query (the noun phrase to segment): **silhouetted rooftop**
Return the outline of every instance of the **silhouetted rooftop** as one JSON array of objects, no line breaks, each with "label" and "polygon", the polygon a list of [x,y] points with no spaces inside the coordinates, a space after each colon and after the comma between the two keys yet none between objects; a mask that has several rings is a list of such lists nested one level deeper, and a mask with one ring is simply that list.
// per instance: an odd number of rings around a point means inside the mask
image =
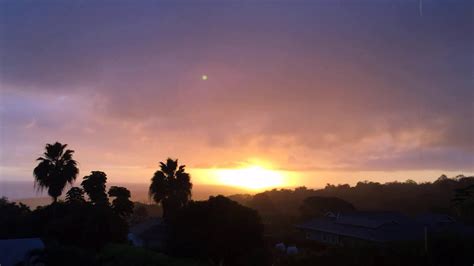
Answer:
[{"label": "silhouetted rooftop", "polygon": [[297,228],[311,230],[326,232],[374,242],[385,242],[401,240],[413,240],[423,237],[423,227],[402,214],[391,212],[352,212],[350,213],[340,213],[334,217],[329,217],[317,218],[296,226]]}]

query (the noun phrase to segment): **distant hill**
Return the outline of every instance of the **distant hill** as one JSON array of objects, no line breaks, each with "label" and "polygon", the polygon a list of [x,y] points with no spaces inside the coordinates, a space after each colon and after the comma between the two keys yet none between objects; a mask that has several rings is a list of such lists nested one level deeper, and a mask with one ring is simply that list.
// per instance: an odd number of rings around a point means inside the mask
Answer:
[{"label": "distant hill", "polygon": [[409,180],[405,182],[391,182],[382,184],[377,182],[362,181],[353,186],[347,184],[337,185],[328,184],[324,189],[309,189],[305,187],[300,187],[293,190],[289,189],[276,189],[252,195],[248,194],[239,194],[228,196],[233,200],[257,210],[262,214],[269,213],[275,215],[280,214],[286,216],[298,216],[300,207],[303,200],[311,196],[334,197],[342,199],[354,205],[357,210],[375,210],[396,211],[409,214],[423,212],[439,212],[448,213],[452,212],[453,199],[457,189],[461,189],[474,184],[474,176],[468,177],[461,175],[451,178],[443,175],[434,182],[417,183],[413,181]]}]

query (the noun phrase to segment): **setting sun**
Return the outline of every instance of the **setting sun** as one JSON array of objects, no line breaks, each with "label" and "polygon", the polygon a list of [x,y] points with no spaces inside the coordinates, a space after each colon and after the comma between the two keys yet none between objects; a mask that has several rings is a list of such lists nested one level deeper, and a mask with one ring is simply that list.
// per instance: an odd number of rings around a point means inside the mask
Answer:
[{"label": "setting sun", "polygon": [[245,188],[250,189],[260,189],[273,187],[277,187],[285,185],[285,178],[283,174],[277,171],[273,170],[266,169],[260,166],[249,166],[249,167],[238,169],[228,169],[214,170],[219,183],[227,185]]}]

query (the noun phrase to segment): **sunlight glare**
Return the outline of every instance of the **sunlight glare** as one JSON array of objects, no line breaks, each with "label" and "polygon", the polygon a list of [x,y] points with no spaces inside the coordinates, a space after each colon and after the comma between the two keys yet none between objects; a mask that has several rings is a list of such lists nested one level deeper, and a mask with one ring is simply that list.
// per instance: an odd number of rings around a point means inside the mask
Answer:
[{"label": "sunlight glare", "polygon": [[272,170],[266,169],[260,166],[251,166],[246,168],[236,169],[226,169],[216,170],[215,174],[216,174],[219,183],[227,185],[257,190],[258,189],[268,188],[273,187],[277,187],[285,185],[285,179],[282,173]]}]

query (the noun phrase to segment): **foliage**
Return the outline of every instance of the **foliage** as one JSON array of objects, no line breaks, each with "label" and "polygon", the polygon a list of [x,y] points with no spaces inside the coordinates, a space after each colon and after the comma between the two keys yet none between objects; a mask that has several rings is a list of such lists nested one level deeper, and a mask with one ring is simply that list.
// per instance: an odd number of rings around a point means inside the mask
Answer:
[{"label": "foliage", "polygon": [[29,208],[25,205],[21,203],[17,204],[13,202],[9,202],[4,196],[0,200],[0,239],[10,238],[25,237],[30,237],[33,233],[31,229],[31,222],[29,218],[31,212]]},{"label": "foliage", "polygon": [[278,209],[273,202],[270,197],[267,193],[258,193],[253,196],[249,202],[249,207],[256,209],[258,209],[260,213],[272,213],[276,211]]},{"label": "foliage", "polygon": [[327,197],[313,196],[305,199],[302,204],[300,208],[301,214],[303,219],[307,219],[311,218],[324,216],[328,212],[332,211],[333,212],[341,212],[354,211],[355,209],[353,205],[341,199],[333,197]]},{"label": "foliage", "polygon": [[467,201],[461,205],[452,204],[456,189],[462,189],[474,184],[474,177],[468,177],[460,175],[453,178],[442,176],[434,182],[416,183],[409,180],[405,182],[391,182],[383,184],[375,182],[361,181],[355,187],[347,184],[337,185],[328,184],[324,189],[309,189],[305,187],[300,187],[293,189],[274,189],[253,195],[243,194],[229,196],[229,198],[258,211],[265,226],[265,235],[270,238],[294,242],[294,225],[304,221],[306,217],[301,217],[301,208],[305,199],[316,196],[321,197],[339,198],[353,205],[355,209],[363,211],[390,211],[399,212],[409,215],[428,212],[443,213],[457,217],[460,221],[465,222],[471,221],[468,214],[472,209]]},{"label": "foliage", "polygon": [[29,256],[28,263],[26,264],[19,264],[19,266],[62,266],[66,265],[71,266],[98,266],[94,253],[77,247],[65,246],[53,245],[44,249],[39,249],[31,251],[28,256]]},{"label": "foliage", "polygon": [[[73,187],[67,192],[66,198],[66,202],[60,202],[54,201],[56,204],[38,208],[29,214],[26,220],[30,221],[32,232],[51,243],[62,245],[78,247],[90,250],[98,250],[108,243],[114,242],[119,243],[127,242],[128,226],[127,219],[133,211],[133,202],[130,201],[130,191],[122,187],[112,187],[109,192],[109,195],[114,198],[111,206],[106,192],[106,185],[107,177],[105,173],[100,171],[92,171],[90,175],[85,176],[81,184],[83,188]],[[45,156],[57,162],[71,163],[71,150],[62,151],[67,146],[57,143],[53,145],[47,145]],[[87,193],[90,201],[85,201],[83,193]],[[43,164],[47,165],[48,160],[40,158]],[[42,170],[37,172],[35,168],[35,172],[43,173]],[[41,163],[39,167],[43,167]]]},{"label": "foliage", "polygon": [[174,258],[142,248],[129,246],[127,245],[110,244],[103,249],[99,255],[99,259],[102,265],[107,266],[127,266],[131,265],[138,266],[161,266],[159,265],[168,266],[203,266],[208,264],[195,260],[189,259],[182,259]]},{"label": "foliage", "polygon": [[261,265],[265,265],[263,234],[263,226],[256,211],[241,205],[229,199],[221,196],[210,197],[208,201],[196,201],[183,208],[171,222],[172,231],[170,239],[170,246],[173,254],[181,256],[189,256],[209,260],[216,265]]},{"label": "foliage", "polygon": [[418,242],[404,242],[392,243],[384,246],[374,245],[370,245],[355,247],[330,247],[324,250],[303,250],[299,254],[292,256],[288,256],[281,254],[275,254],[274,266],[295,266],[318,265],[338,266],[343,265],[352,265],[377,266],[381,265],[394,266],[445,266],[470,265],[474,258],[474,245],[472,239],[465,238],[458,236],[446,235],[444,236],[430,239],[428,251],[425,250],[423,245]]},{"label": "foliage", "polygon": [[109,189],[108,193],[110,197],[114,197],[113,201],[112,202],[112,206],[111,206],[115,213],[124,218],[126,218],[130,217],[133,212],[134,204],[130,199],[131,195],[130,191],[127,188],[115,186],[113,186]]},{"label": "foliage", "polygon": [[417,184],[411,181],[405,182],[391,182],[383,184],[369,181],[358,182],[355,186],[350,186],[346,184],[340,185],[328,185],[322,189],[308,189],[304,187],[297,188],[293,190],[289,189],[276,189],[259,193],[266,195],[267,201],[263,204],[254,204],[253,197],[249,195],[235,195],[229,197],[242,204],[253,208],[259,211],[262,215],[269,212],[268,205],[279,206],[269,214],[277,215],[299,217],[299,209],[305,199],[313,196],[338,198],[352,204],[357,210],[372,211],[376,211],[380,210],[401,212],[407,214],[411,214],[427,212],[437,212],[446,213],[454,215],[452,201],[455,196],[456,189],[462,189],[474,184],[474,177],[458,176],[454,178],[449,178],[442,176],[432,183],[423,183]]},{"label": "foliage", "polygon": [[434,265],[471,265],[474,260],[474,242],[473,235],[468,235],[452,234],[447,233],[447,234],[438,235],[438,236],[429,238],[428,244],[428,250],[430,262]]},{"label": "foliage", "polygon": [[94,252],[73,246],[55,245],[51,245],[43,249],[32,250],[28,256],[28,263],[19,264],[19,266],[41,266],[45,265],[52,266],[62,266],[66,265],[71,266],[147,266],[205,266],[205,263],[195,260],[174,258],[142,248],[129,246],[124,244],[109,244],[98,252]]},{"label": "foliage", "polygon": [[167,220],[175,215],[176,212],[187,204],[191,197],[192,184],[190,181],[190,175],[185,170],[185,166],[183,165],[178,166],[178,160],[173,160],[168,157],[166,163],[160,162],[160,170],[156,171],[151,181],[149,192],[150,195],[156,203],[161,203],[163,210],[163,218]]},{"label": "foliage", "polygon": [[46,150],[43,156],[38,158],[39,164],[34,169],[33,174],[35,178],[35,183],[41,190],[46,188],[48,191],[48,195],[52,197],[54,202],[56,202],[58,197],[61,195],[67,183],[72,184],[76,178],[79,171],[77,167],[77,162],[72,159],[73,150],[66,149],[67,145],[57,142],[53,144],[46,144],[45,148]]},{"label": "foliage", "polygon": [[474,224],[474,185],[469,185],[468,187],[456,189],[456,192],[453,201],[456,214],[460,217],[466,222],[470,224]]},{"label": "foliage", "polygon": [[81,204],[85,203],[84,195],[84,191],[82,188],[78,187],[72,187],[66,194],[66,203],[73,204]]},{"label": "foliage", "polygon": [[274,265],[277,266],[305,266],[314,265],[337,266],[357,266],[361,265],[368,266],[377,266],[381,265],[392,266],[399,266],[406,265],[419,266],[428,265],[422,253],[416,253],[415,250],[407,249],[398,251],[394,253],[383,248],[372,246],[366,246],[364,247],[355,248],[331,247],[321,252],[315,252],[311,250],[304,251],[294,256],[281,256],[277,258]]},{"label": "foliage", "polygon": [[32,218],[35,226],[35,230],[39,236],[62,245],[77,246],[85,249],[98,250],[106,244],[110,242],[127,242],[128,225],[125,220],[118,215],[107,205],[93,205],[89,203],[80,205],[67,204],[59,202],[54,206],[48,206],[35,210],[32,214]]},{"label": "foliage", "polygon": [[93,204],[100,205],[104,205],[108,204],[108,200],[106,192],[106,185],[107,177],[105,173],[100,171],[92,171],[90,175],[84,176],[83,180],[81,184],[83,187],[85,192],[88,196],[90,200]]}]

